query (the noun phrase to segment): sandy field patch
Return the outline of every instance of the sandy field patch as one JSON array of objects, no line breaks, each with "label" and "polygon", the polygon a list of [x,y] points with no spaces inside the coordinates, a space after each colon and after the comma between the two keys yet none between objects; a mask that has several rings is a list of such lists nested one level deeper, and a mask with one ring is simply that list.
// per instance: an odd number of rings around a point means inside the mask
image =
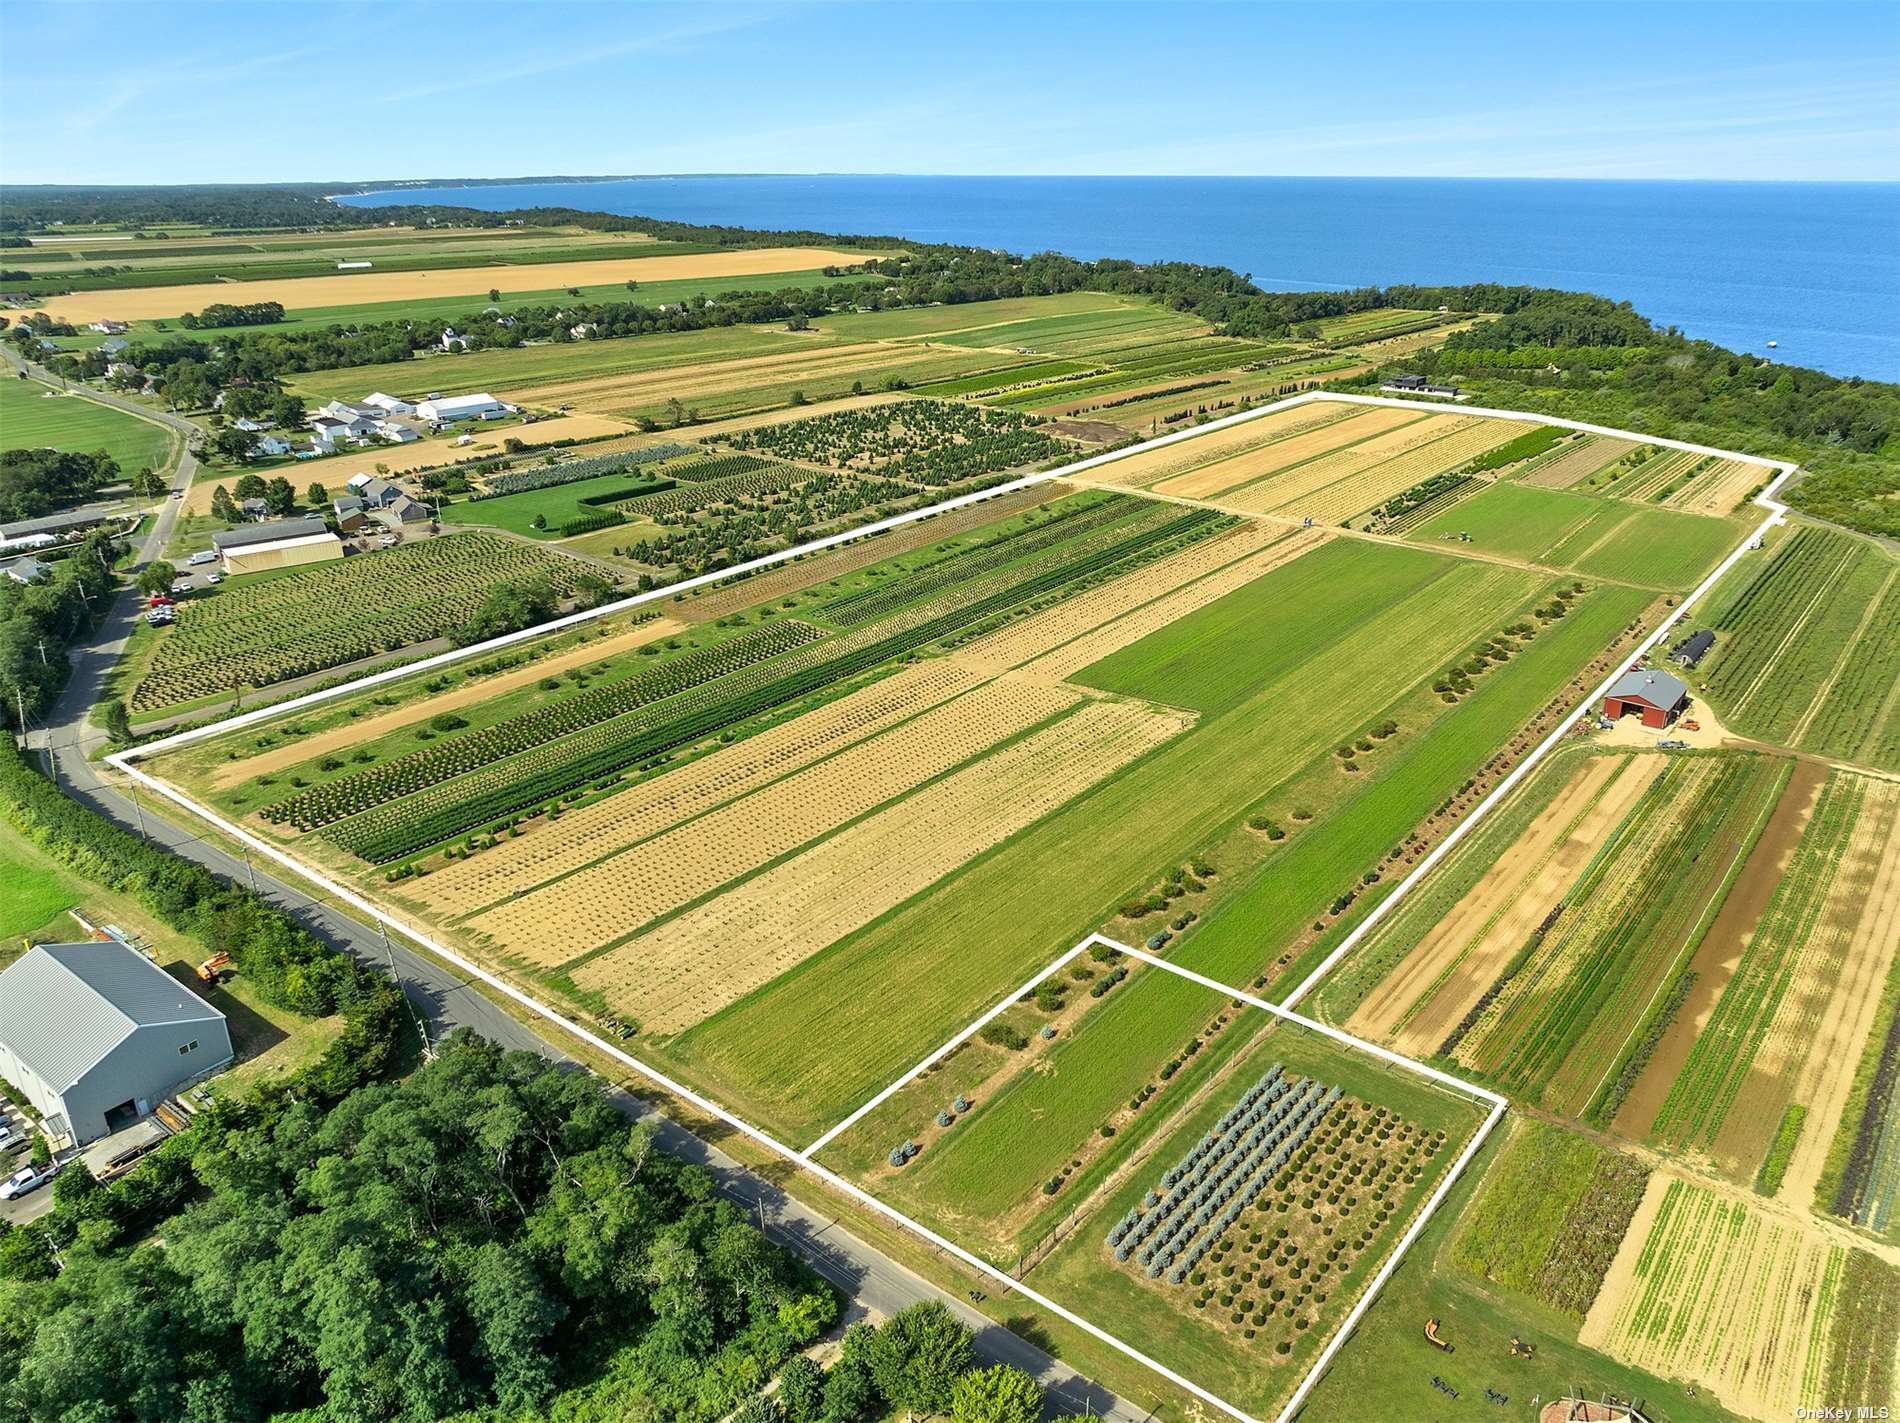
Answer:
[{"label": "sandy field patch", "polygon": [[1724,516],[1732,512],[1752,489],[1765,482],[1771,475],[1760,466],[1740,460],[1723,460],[1702,471],[1687,485],[1663,501],[1666,507],[1702,514]]},{"label": "sandy field patch", "polygon": [[[1263,445],[1255,444],[1211,464],[1202,463],[1188,472],[1153,485],[1154,492],[1185,498],[1210,498],[1286,468],[1325,456],[1350,442],[1433,419],[1415,410],[1384,407],[1347,407],[1351,412],[1345,419],[1304,427],[1308,432]],[[1325,410],[1330,407],[1316,405],[1307,409]]]},{"label": "sandy field patch", "polygon": [[1584,440],[1523,476],[1522,483],[1538,487],[1561,489],[1568,488],[1611,464],[1638,447],[1637,442],[1598,436],[1587,436]]},{"label": "sandy field patch", "polygon": [[[1477,426],[1460,430],[1359,471],[1350,473],[1308,493],[1288,497],[1270,507],[1273,512],[1310,518],[1322,524],[1338,523],[1376,506],[1435,475],[1455,469],[1469,459],[1514,437],[1511,431],[1497,422],[1482,422]],[[1269,492],[1276,481],[1269,481],[1262,493]]]},{"label": "sandy field patch", "polygon": [[991,682],[764,788],[469,920],[467,925],[512,955],[538,962],[565,963],[609,944],[838,828],[1077,703],[1078,693],[1019,680]]},{"label": "sandy field patch", "polygon": [[377,714],[356,719],[339,726],[215,768],[210,779],[214,786],[222,790],[253,777],[272,774],[320,756],[352,748],[428,717],[487,701],[570,669],[627,653],[645,644],[688,631],[687,624],[666,616],[623,629],[499,674],[471,681],[454,690]]},{"label": "sandy field patch", "polygon": [[88,292],[50,298],[38,308],[59,319],[81,324],[104,318],[126,321],[171,318],[218,303],[280,302],[287,310],[406,301],[438,297],[485,296],[492,288],[508,294],[631,281],[650,282],[807,271],[830,265],[853,265],[868,255],[823,248],[728,249],[714,253],[479,267],[437,271],[365,273]]},{"label": "sandy field patch", "polygon": [[1464,897],[1375,989],[1349,1021],[1350,1030],[1415,1056],[1431,1056],[1517,952],[1666,764],[1663,757],[1604,756],[1587,759],[1521,836]]},{"label": "sandy field patch", "polygon": [[1365,408],[1328,402],[1314,402],[1184,440],[1176,444],[1119,459],[1092,473],[1095,482],[1126,488],[1154,486],[1159,480],[1280,441],[1301,432],[1352,420]]},{"label": "sandy field patch", "polygon": [[[1283,510],[1302,515],[1312,515],[1311,505],[1342,481],[1357,488],[1368,471],[1427,446],[1435,452],[1458,434],[1486,434],[1485,423],[1476,417],[1437,415],[1392,428],[1354,446],[1343,448],[1279,472],[1258,471],[1254,481],[1223,493],[1216,501],[1223,507],[1256,511]],[[1508,432],[1497,430],[1498,438],[1505,438]]]},{"label": "sandy field patch", "polygon": [[1691,1379],[1712,1389],[1728,1409],[1764,1423],[1782,1423],[1821,1396],[1843,1250],[1791,1222],[1656,1171],[1579,1336],[1580,1343],[1667,1378]]},{"label": "sandy field patch", "polygon": [[[1783,1180],[1780,1198],[1801,1209],[1809,1208],[1844,1110],[1867,1036],[1873,1030],[1882,988],[1900,945],[1900,784],[1855,776],[1864,792],[1852,839],[1813,934],[1803,946],[1799,971],[1764,1041],[1756,1068],[1793,1076],[1789,1100],[1808,1107],[1808,1116]],[[1749,1119],[1753,1072],[1730,1117],[1732,1123]],[[1727,1130],[1717,1140],[1718,1155],[1728,1143]]]},{"label": "sandy field patch", "polygon": [[674,1033],[716,1011],[913,896],[1186,728],[1188,720],[1131,702],[1091,701],[1063,720],[930,785],[666,925],[574,971],[575,982],[638,1018],[649,1032]]},{"label": "sandy field patch", "polygon": [[528,891],[821,760],[855,742],[979,686],[983,679],[939,659],[914,666],[807,713],[554,821],[536,819],[519,836],[404,885],[403,893],[436,911],[460,916]]}]

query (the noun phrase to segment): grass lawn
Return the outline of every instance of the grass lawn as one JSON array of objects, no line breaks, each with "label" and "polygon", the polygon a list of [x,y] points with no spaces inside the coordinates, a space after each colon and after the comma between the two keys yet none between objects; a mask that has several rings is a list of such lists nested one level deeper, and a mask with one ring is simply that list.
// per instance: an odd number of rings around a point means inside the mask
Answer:
[{"label": "grass lawn", "polygon": [[[583,500],[621,491],[630,495],[654,487],[654,481],[627,470],[569,484],[476,501],[466,500],[451,504],[440,511],[441,522],[447,525],[495,527],[527,537],[552,540],[559,537],[563,524],[598,510]],[[609,531],[624,542],[643,535],[629,532],[627,526],[618,526]],[[543,528],[533,525],[537,516],[543,520]]]},{"label": "grass lawn", "polygon": [[163,427],[79,396],[59,395],[35,381],[0,379],[0,449],[52,448],[84,454],[104,449],[127,475],[145,465],[161,470],[169,463],[173,439]]},{"label": "grass lawn", "polygon": [[0,941],[0,952],[10,959],[20,948],[19,940],[44,926],[80,900],[79,887],[65,872],[9,831],[0,835]]}]

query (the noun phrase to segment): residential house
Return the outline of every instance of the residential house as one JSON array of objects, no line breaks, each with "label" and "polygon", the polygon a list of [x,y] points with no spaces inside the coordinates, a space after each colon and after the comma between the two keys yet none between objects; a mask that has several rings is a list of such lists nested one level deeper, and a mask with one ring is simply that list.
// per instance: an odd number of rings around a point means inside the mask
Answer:
[{"label": "residential house", "polygon": [[332,504],[336,524],[340,532],[352,533],[363,529],[369,522],[364,499],[354,495],[346,495],[334,498]]},{"label": "residential house", "polygon": [[8,564],[5,570],[6,576],[14,582],[24,585],[30,585],[43,581],[50,576],[51,568],[40,560],[30,557],[19,558]]},{"label": "residential house", "polygon": [[437,343],[443,352],[457,352],[467,349],[469,338],[459,334],[450,327],[444,329]]}]

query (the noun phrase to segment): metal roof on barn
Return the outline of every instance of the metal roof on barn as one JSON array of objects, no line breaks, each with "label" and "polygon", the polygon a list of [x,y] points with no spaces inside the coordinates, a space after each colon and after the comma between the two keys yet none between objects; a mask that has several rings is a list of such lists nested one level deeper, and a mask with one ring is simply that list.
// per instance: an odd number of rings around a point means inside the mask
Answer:
[{"label": "metal roof on barn", "polygon": [[1606,699],[1640,700],[1663,709],[1673,708],[1688,692],[1687,684],[1674,676],[1662,670],[1639,670],[1625,673],[1605,694]]},{"label": "metal roof on barn", "polygon": [[221,1013],[142,954],[117,941],[38,945],[0,973],[0,1039],[35,1076],[57,1092],[74,1085],[138,1027],[158,1024],[223,1021]]}]

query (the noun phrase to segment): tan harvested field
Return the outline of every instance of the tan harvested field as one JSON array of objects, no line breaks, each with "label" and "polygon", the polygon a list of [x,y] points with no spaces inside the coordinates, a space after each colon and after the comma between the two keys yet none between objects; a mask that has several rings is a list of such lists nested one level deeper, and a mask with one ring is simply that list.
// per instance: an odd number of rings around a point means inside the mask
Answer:
[{"label": "tan harvested field", "polygon": [[688,631],[688,625],[667,616],[620,629],[500,674],[466,683],[456,690],[430,696],[385,712],[363,717],[240,760],[220,763],[209,778],[214,786],[223,790],[257,776],[268,775],[331,753],[347,750],[426,718],[485,702],[569,669],[622,655],[650,642]]},{"label": "tan harvested field", "polygon": [[1799,1208],[1808,1209],[1842,1116],[1868,1033],[1872,1031],[1886,978],[1900,944],[1900,784],[1836,771],[1858,782],[1862,797],[1851,840],[1817,916],[1800,945],[1793,977],[1757,1052],[1748,1077],[1715,1144],[1717,1159],[1752,1164],[1760,1158],[1788,1100],[1808,1107],[1809,1114],[1782,1182],[1781,1197]]},{"label": "tan harvested field", "polygon": [[459,917],[533,889],[812,764],[860,740],[982,685],[983,678],[940,659],[906,669],[817,709],[703,757],[679,769],[563,816],[559,821],[537,820],[520,836],[405,885],[402,892],[443,915]]},{"label": "tan harvested field", "polygon": [[829,833],[1079,702],[1080,693],[1018,679],[993,681],[763,788],[537,890],[519,895],[468,920],[468,926],[514,957],[551,965],[565,963],[606,946]]},{"label": "tan harvested field", "polygon": [[1663,501],[1665,507],[1696,513],[1721,516],[1732,512],[1754,488],[1763,483],[1769,475],[1761,466],[1738,460],[1720,460],[1700,472],[1686,485]]},{"label": "tan harvested field", "polygon": [[[341,488],[353,475],[383,472],[392,475],[492,458],[503,453],[505,439],[518,439],[531,449],[567,440],[586,441],[634,433],[629,423],[599,414],[575,414],[493,428],[477,425],[464,432],[474,437],[469,445],[457,445],[460,433],[419,440],[405,445],[376,446],[260,471],[266,475],[283,474],[301,492],[309,482],[319,481],[332,488]],[[185,513],[209,513],[215,487],[221,484],[230,490],[247,469],[215,471],[202,465],[184,502]],[[628,441],[626,447],[663,442],[665,434],[655,434]],[[595,454],[619,447],[606,445],[581,450],[581,454]]]},{"label": "tan harvested field", "polygon": [[647,1031],[672,1034],[768,982],[920,892],[1186,728],[1185,719],[1130,702],[1092,701],[1058,722],[949,775],[641,937],[573,970],[576,984],[639,1016]]},{"label": "tan harvested field", "polygon": [[1093,482],[1125,488],[1150,487],[1175,474],[1270,445],[1300,432],[1352,419],[1363,408],[1345,404],[1317,402],[1249,420],[1232,427],[1118,460],[1093,473]]},{"label": "tan harvested field", "polygon": [[1031,675],[1060,681],[1156,630],[1211,603],[1317,546],[1324,538],[1315,531],[1293,531],[1261,521],[1249,521],[1241,527],[998,630],[955,654],[959,661],[994,670],[1020,666]]},{"label": "tan harvested field", "polygon": [[105,318],[128,321],[171,318],[218,303],[278,301],[288,310],[407,301],[434,297],[483,296],[492,289],[507,293],[632,281],[651,282],[808,271],[829,265],[849,265],[864,261],[866,254],[819,248],[737,248],[713,253],[466,268],[437,271],[352,273],[327,276],[95,291],[49,298],[40,308],[59,319],[79,324]]},{"label": "tan harvested field", "polygon": [[1328,456],[1354,441],[1366,440],[1396,429],[1429,422],[1433,417],[1412,409],[1347,407],[1352,412],[1343,420],[1327,423],[1298,436],[1263,446],[1256,445],[1152,486],[1156,493],[1184,498],[1209,499],[1277,472]]},{"label": "tan harvested field", "polygon": [[1217,501],[1224,507],[1312,518],[1319,522],[1337,523],[1438,473],[1456,468],[1468,459],[1523,432],[1508,422],[1446,415],[1398,429],[1225,494]]},{"label": "tan harvested field", "polygon": [[[689,406],[722,395],[780,383],[850,375],[855,372],[896,370],[911,365],[942,362],[942,351],[878,342],[836,346],[805,346],[789,335],[785,353],[705,362],[685,367],[662,368],[512,388],[495,392],[508,400],[539,406],[570,404],[597,410],[632,409],[676,399]],[[705,437],[703,429],[694,429],[695,438]]]},{"label": "tan harvested field", "polygon": [[1074,490],[1066,484],[1051,482],[1006,494],[800,560],[778,566],[765,573],[714,588],[673,607],[676,615],[695,621],[714,619],[782,598],[806,588],[899,555],[931,545],[983,525],[1067,496]]},{"label": "tan harvested field", "polygon": [[1593,756],[1579,766],[1546,809],[1464,897],[1374,990],[1349,1021],[1350,1030],[1416,1057],[1430,1057],[1525,944],[1533,930],[1563,896],[1628,811],[1665,768],[1666,756]]},{"label": "tan harvested field", "polygon": [[1534,486],[1559,489],[1568,488],[1618,460],[1637,447],[1637,442],[1598,436],[1588,436],[1581,442],[1576,444],[1524,476],[1522,482]]},{"label": "tan harvested field", "polygon": [[1822,1395],[1844,1250],[1790,1220],[1770,1215],[1745,1200],[1726,1198],[1656,1170],[1583,1326],[1578,1342],[1663,1377],[1693,1380],[1716,1393],[1725,1407],[1745,1417],[1776,1423],[1795,1417],[1797,1407]]}]

